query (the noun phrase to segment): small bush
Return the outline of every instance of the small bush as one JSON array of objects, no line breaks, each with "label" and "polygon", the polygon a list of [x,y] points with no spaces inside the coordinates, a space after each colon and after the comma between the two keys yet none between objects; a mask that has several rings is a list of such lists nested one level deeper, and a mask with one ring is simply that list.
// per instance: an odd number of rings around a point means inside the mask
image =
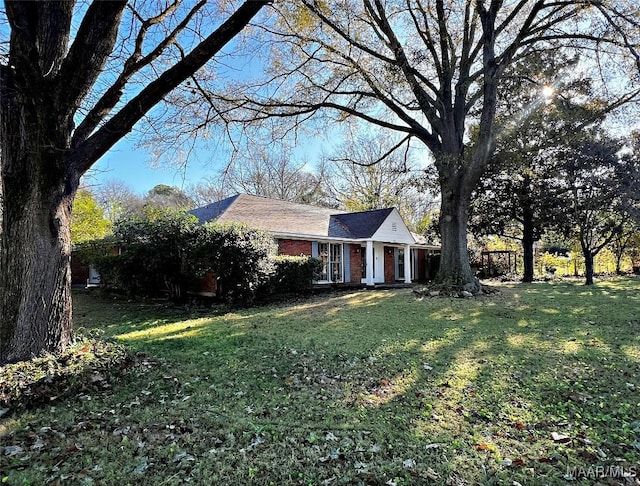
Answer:
[{"label": "small bush", "polygon": [[267,284],[274,272],[274,265],[272,258],[277,250],[272,236],[267,232],[236,223],[224,224],[210,223],[200,227],[195,241],[187,258],[188,264],[196,276],[200,277],[212,271],[217,279],[217,293],[218,297],[233,305],[250,305],[255,298],[259,288]]},{"label": "small bush", "polygon": [[270,279],[265,289],[266,293],[277,294],[299,294],[307,292],[311,288],[313,281],[318,279],[322,268],[322,262],[318,259],[305,256],[277,256],[272,259],[275,267],[274,272]]}]

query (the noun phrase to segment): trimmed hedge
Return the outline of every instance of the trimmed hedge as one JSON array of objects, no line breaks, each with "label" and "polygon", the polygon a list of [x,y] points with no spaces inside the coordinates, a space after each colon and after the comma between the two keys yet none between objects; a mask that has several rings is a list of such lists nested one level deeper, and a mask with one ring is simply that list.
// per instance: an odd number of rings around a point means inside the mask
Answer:
[{"label": "trimmed hedge", "polygon": [[300,294],[310,291],[313,281],[318,279],[322,268],[322,263],[319,259],[303,256],[278,256],[271,259],[274,263],[275,267],[274,273],[269,280],[267,292],[274,294]]},{"label": "trimmed hedge", "polygon": [[[257,296],[264,297],[274,294],[307,292],[319,273],[321,264],[318,260],[308,257],[276,256],[276,245],[270,233],[240,224],[198,224],[196,218],[183,212],[155,210],[149,213],[119,222],[114,229],[115,237],[85,245],[78,251],[80,258],[92,264],[100,274],[103,287],[133,296],[154,296],[166,294],[175,302],[185,301],[189,289],[194,288],[198,279],[211,272],[216,276],[217,298],[233,305],[251,305]],[[121,249],[117,255],[106,254],[115,247]]]}]

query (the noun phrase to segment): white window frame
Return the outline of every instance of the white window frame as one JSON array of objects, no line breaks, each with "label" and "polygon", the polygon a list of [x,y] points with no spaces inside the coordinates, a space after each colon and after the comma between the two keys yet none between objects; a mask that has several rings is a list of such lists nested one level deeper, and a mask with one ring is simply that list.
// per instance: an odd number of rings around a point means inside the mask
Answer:
[{"label": "white window frame", "polygon": [[[322,283],[340,283],[344,282],[344,243],[318,242],[318,257],[323,263],[323,274],[321,274],[321,279],[317,282]],[[333,275],[337,273],[333,271],[335,265],[339,265],[339,280],[334,280]],[[339,261],[334,259],[335,254],[334,250],[339,247],[338,255]],[[326,248],[326,263],[323,257],[323,252]],[[322,278],[326,276],[326,279]]]}]

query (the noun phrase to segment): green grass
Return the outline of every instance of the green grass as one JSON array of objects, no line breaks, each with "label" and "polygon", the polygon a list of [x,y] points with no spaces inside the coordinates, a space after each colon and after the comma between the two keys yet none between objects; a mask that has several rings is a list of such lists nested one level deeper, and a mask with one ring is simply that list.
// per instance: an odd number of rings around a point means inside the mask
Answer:
[{"label": "green grass", "polygon": [[576,484],[626,484],[618,473],[640,471],[640,279],[618,279],[588,287],[569,283],[503,284],[500,294],[474,299],[416,299],[409,290],[365,291],[319,296],[296,303],[235,311],[185,311],[154,303],[131,303],[80,293],[75,296],[76,325],[116,340],[148,358],[124,373],[111,390],[83,392],[53,404],[9,414],[0,427],[1,474],[7,484],[330,484],[521,484],[526,485],[569,484],[564,475],[575,470],[586,476]]}]

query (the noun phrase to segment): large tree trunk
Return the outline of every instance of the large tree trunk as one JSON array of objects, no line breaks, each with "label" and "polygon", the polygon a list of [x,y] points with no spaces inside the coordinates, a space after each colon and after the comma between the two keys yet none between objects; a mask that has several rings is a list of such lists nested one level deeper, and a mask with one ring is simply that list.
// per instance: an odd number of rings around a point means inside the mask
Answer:
[{"label": "large tree trunk", "polygon": [[[3,203],[0,243],[0,364],[28,359],[45,352],[60,352],[71,339],[72,312],[70,286],[70,221],[73,198],[78,186],[78,177],[69,172],[65,150],[59,149],[69,145],[71,126],[52,115],[53,111],[45,109],[47,101],[42,98],[27,100],[20,89],[8,89],[12,84],[4,84],[1,114],[3,121],[0,136],[2,167],[0,180]],[[10,79],[4,78],[5,83],[11,83]]]},{"label": "large tree trunk", "polygon": [[523,275],[522,282],[529,283],[533,282],[534,278],[534,248],[535,240],[530,237],[526,237],[522,239],[523,253]]},{"label": "large tree trunk", "polygon": [[522,212],[523,238],[522,237],[523,257],[523,276],[522,281],[526,283],[533,283],[534,275],[534,245],[536,240],[535,235],[535,227],[534,214],[531,184],[531,176],[525,175],[522,182],[521,188],[517,195]]},{"label": "large tree trunk", "polygon": [[[264,0],[246,1],[224,22],[169,68],[161,72],[118,110],[114,112],[134,75],[145,70],[162,49],[145,60],[139,56],[147,26],[141,27],[131,56],[127,58],[117,79],[100,96],[100,86],[95,85],[115,47],[126,0],[90,2],[79,23],[72,23],[75,2],[67,1],[36,2],[4,0],[10,32],[9,57],[0,64],[0,364],[27,359],[39,354],[63,350],[71,338],[72,314],[70,286],[70,224],[72,205],[81,177],[104,153],[131,130],[138,121],[170,92],[195,73],[241,31],[268,1]],[[91,91],[98,102],[80,117],[77,112]],[[167,6],[159,18],[169,14],[173,7]],[[189,15],[194,14],[202,7],[194,5]],[[74,131],[74,119],[80,122]]]},{"label": "large tree trunk", "polygon": [[[42,194],[43,189],[36,190],[26,205],[7,190],[5,185],[4,200],[5,206],[2,236],[0,242],[1,265],[3,269],[0,275],[0,363],[14,362],[31,358],[43,352],[59,352],[69,343],[71,335],[72,319],[70,263],[71,248],[69,227],[72,199],[72,194]],[[40,193],[43,199],[36,199]]]},{"label": "large tree trunk", "polygon": [[442,195],[441,202],[440,227],[442,246],[439,270],[435,280],[437,285],[456,290],[465,290],[476,294],[481,288],[480,282],[473,274],[470,266],[467,242],[467,230],[471,190],[462,177],[452,177],[448,182],[444,182],[441,186]]}]

